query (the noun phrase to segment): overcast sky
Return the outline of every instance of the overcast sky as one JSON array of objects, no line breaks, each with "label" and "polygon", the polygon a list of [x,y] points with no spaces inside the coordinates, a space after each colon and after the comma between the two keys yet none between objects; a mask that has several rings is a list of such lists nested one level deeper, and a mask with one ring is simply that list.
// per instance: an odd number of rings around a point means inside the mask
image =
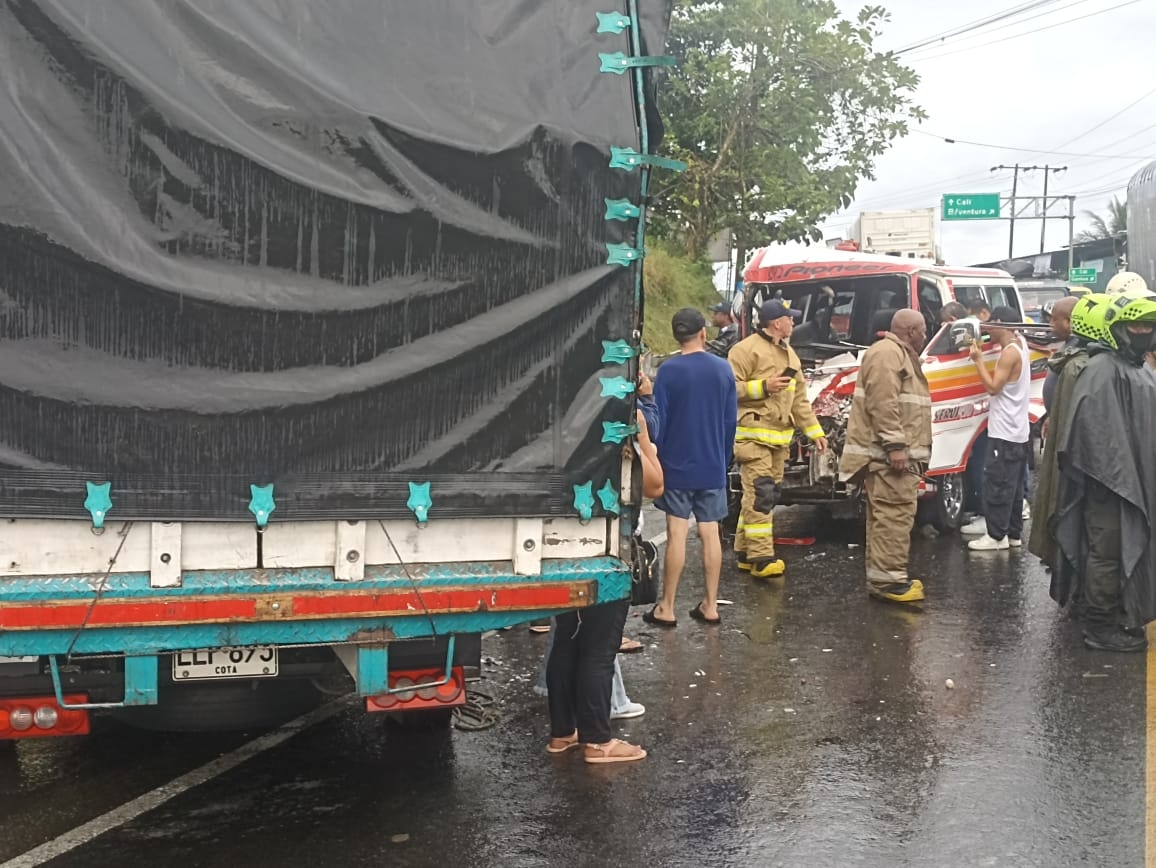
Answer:
[{"label": "overcast sky", "polygon": [[[930,116],[918,129],[940,136],[1035,150],[1039,153],[947,143],[917,132],[898,142],[877,164],[877,180],[864,182],[851,209],[826,221],[827,238],[844,235],[859,211],[937,207],[943,193],[1010,192],[1011,172],[990,173],[991,166],[1013,163],[1068,166],[1068,172],[1051,176],[1049,193],[1078,195],[1076,231],[1088,226],[1083,210],[1104,211],[1114,192],[1123,199],[1131,173],[1156,158],[1156,0],[1069,0],[1058,0],[1019,17],[905,56],[904,60],[923,77],[916,98]],[[895,49],[1024,4],[1024,0],[972,0],[966,4],[940,0],[876,0],[892,13],[881,47]],[[941,245],[948,264],[967,264],[1003,258],[1007,254],[1008,222],[941,223]],[[1039,220],[1016,222],[1016,256],[1039,252]],[[1046,249],[1058,249],[1067,243],[1067,222],[1049,221]],[[1040,193],[1042,172],[1021,175],[1020,193]],[[844,15],[853,16],[864,3],[836,0]],[[1139,99],[1135,107],[1108,119]]]}]

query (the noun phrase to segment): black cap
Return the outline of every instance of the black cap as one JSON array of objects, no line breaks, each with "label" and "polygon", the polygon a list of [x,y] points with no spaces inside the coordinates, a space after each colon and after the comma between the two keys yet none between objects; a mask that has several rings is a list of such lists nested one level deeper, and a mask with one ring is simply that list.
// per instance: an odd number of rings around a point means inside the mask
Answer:
[{"label": "black cap", "polygon": [[705,318],[699,310],[694,308],[682,308],[672,316],[672,331],[674,338],[680,342],[691,338],[700,333],[707,325]]},{"label": "black cap", "polygon": [[997,306],[992,312],[991,317],[986,325],[990,326],[999,323],[1012,324],[1019,323],[1023,320],[1018,313],[1009,306]]},{"label": "black cap", "polygon": [[732,308],[730,304],[724,301],[716,304],[710,307],[709,311],[713,313],[725,313],[729,314],[732,313]]},{"label": "black cap", "polygon": [[760,324],[767,324],[783,317],[789,316],[796,322],[802,319],[802,315],[801,311],[793,310],[780,300],[773,299],[764,303],[760,309]]}]

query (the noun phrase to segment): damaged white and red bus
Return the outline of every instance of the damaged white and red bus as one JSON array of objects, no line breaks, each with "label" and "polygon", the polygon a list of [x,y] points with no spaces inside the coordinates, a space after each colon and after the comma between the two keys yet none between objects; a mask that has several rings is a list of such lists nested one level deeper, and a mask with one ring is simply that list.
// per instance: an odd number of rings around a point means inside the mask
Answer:
[{"label": "damaged white and red bus", "polygon": [[[988,398],[959,332],[940,323],[941,309],[954,300],[966,307],[981,299],[991,308],[1007,305],[1023,315],[1022,301],[1011,275],[996,269],[941,266],[928,261],[819,248],[795,250],[775,246],[756,250],[744,269],[744,288],[734,301],[743,337],[757,328],[757,310],[768,299],[779,298],[803,313],[790,342],[802,360],[812,403],[833,447],[823,456],[800,435],[792,442],[780,504],[818,503],[828,505],[835,515],[854,515],[859,508],[859,492],[840,478],[838,467],[858,366],[858,354],[885,333],[896,309],[913,308],[925,317],[930,340],[922,356],[933,400],[933,451],[924,489],[923,519],[944,530],[958,529],[975,494],[969,484],[968,465],[977,458],[974,444],[987,427]],[[1045,331],[1027,336],[1032,352],[1032,426],[1043,416],[1042,389],[1051,338]],[[994,366],[999,347],[990,343],[985,347],[988,364]]]}]

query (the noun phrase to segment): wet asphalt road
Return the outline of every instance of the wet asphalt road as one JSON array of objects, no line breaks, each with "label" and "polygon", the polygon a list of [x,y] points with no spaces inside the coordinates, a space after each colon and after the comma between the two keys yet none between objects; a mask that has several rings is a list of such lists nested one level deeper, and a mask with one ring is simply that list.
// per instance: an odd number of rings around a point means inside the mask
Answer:
[{"label": "wet asphalt road", "polygon": [[[642,764],[588,768],[578,756],[546,757],[546,705],[529,690],[546,639],[520,628],[487,639],[488,672],[483,688],[495,695],[501,721],[486,732],[404,731],[350,706],[220,775],[46,863],[55,866],[280,866],[284,865],[497,866],[1142,866],[1145,840],[1146,656],[1091,653],[1047,597],[1047,576],[1032,556],[1022,552],[967,555],[958,537],[917,539],[913,558],[930,596],[921,613],[869,601],[862,590],[862,550],[854,529],[818,527],[815,513],[795,510],[778,517],[779,533],[822,535],[813,548],[783,548],[789,570],[786,582],[758,585],[726,564],[721,628],[700,627],[685,616],[702,581],[694,568],[683,579],[678,630],[658,631],[632,616],[626,629],[648,645],[643,654],[622,657],[628,693],[648,708],[645,717],[617,725],[621,735],[642,742],[652,753]],[[243,744],[254,735],[196,736],[141,734],[107,720],[88,739],[26,742],[0,758],[0,864]]]}]

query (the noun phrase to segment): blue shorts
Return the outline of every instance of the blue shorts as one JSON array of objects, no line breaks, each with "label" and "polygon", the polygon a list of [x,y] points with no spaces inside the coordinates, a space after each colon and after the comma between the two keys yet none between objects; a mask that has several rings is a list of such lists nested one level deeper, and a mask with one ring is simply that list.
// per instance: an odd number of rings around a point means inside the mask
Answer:
[{"label": "blue shorts", "polygon": [[662,496],[654,501],[656,508],[669,515],[683,519],[689,519],[693,513],[696,521],[706,523],[723,521],[729,513],[728,494],[726,488],[692,491],[667,488]]}]

